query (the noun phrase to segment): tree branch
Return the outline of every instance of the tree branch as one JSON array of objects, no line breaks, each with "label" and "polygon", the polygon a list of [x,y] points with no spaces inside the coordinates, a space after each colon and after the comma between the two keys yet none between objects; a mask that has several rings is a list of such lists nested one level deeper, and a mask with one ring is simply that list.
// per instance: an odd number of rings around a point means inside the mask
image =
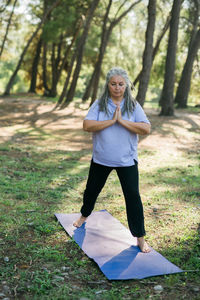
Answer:
[{"label": "tree branch", "polygon": [[3,41],[1,47],[0,54],[0,58],[3,52],[4,47],[7,37],[8,33],[12,18],[14,11],[17,1],[18,0],[14,0],[16,1],[14,2],[12,10],[7,24],[6,33],[5,33]]},{"label": "tree branch", "polygon": [[4,12],[7,6],[10,4],[11,0],[7,0],[7,2],[4,7],[4,8],[0,10],[0,13]]}]

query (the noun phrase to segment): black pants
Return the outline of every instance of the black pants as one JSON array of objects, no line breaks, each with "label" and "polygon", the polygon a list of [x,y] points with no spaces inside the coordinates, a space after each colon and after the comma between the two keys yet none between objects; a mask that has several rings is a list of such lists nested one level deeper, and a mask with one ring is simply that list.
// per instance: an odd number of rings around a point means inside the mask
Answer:
[{"label": "black pants", "polygon": [[137,237],[141,237],[145,235],[144,222],[143,208],[139,192],[138,167],[136,161],[134,166],[126,167],[109,167],[101,165],[96,163],[92,160],[91,162],[87,184],[84,193],[83,201],[83,205],[81,209],[81,213],[84,217],[88,217],[91,213],[94,207],[97,198],[99,194],[104,186],[109,175],[112,170],[115,169],[121,184],[126,203],[126,209],[129,228],[133,236]]}]

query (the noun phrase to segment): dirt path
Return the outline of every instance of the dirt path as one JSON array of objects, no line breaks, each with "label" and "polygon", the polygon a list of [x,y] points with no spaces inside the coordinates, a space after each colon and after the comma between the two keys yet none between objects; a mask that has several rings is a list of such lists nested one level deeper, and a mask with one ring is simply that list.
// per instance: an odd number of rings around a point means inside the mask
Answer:
[{"label": "dirt path", "polygon": [[[49,146],[57,149],[78,151],[91,148],[91,135],[82,131],[82,121],[86,113],[88,108],[87,104],[76,103],[76,105],[72,104],[64,110],[54,110],[55,105],[48,101],[44,101],[36,99],[27,95],[27,97],[5,98],[0,98],[0,123],[1,127],[0,140],[1,144],[10,141],[20,142],[33,144],[43,146],[46,142],[46,138],[48,135]],[[194,152],[199,151],[200,147],[199,135],[200,129],[200,113],[189,112],[185,110],[177,110],[174,117],[158,117],[158,111],[151,109],[145,109],[146,112],[152,124],[152,130],[150,135],[140,139],[140,147],[150,150],[164,152],[169,155],[183,151],[189,151]]]}]

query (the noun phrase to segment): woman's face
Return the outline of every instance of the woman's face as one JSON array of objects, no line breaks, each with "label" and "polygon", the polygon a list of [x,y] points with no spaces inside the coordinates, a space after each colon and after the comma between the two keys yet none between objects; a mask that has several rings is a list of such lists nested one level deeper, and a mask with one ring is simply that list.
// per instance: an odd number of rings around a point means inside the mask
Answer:
[{"label": "woman's face", "polygon": [[110,93],[110,97],[118,100],[122,100],[123,98],[124,93],[126,88],[126,84],[124,78],[121,76],[117,75],[112,77],[111,77],[109,82],[108,84],[108,88]]}]

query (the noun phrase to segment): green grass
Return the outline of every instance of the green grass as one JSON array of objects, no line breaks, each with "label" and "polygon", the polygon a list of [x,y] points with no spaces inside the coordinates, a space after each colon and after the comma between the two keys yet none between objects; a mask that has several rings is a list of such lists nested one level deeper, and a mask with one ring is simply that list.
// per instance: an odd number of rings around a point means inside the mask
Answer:
[{"label": "green grass", "polygon": [[[64,231],[54,217],[54,212],[63,212],[70,213],[79,211],[82,201],[82,197],[88,173],[89,161],[85,161],[80,158],[89,154],[89,150],[70,151],[58,150],[53,144],[48,148],[48,142],[53,136],[45,136],[47,146],[40,144],[40,140],[43,136],[44,132],[38,132],[37,137],[38,143],[26,144],[15,140],[0,145],[0,255],[1,259],[0,270],[0,292],[4,292],[3,285],[9,286],[11,294],[5,295],[19,299],[78,299],[85,297],[92,299],[179,299],[199,299],[197,290],[199,279],[200,259],[199,254],[200,246],[198,225],[200,208],[199,204],[200,188],[199,184],[200,180],[199,153],[183,151],[177,157],[144,148],[140,149],[140,170],[141,194],[143,199],[147,232],[147,240],[151,246],[162,254],[168,259],[186,271],[180,274],[148,278],[143,280],[116,281],[108,281],[100,271],[97,265],[84,254],[77,245]],[[116,173],[112,172],[100,196],[95,209],[106,209],[127,226],[124,201]],[[161,294],[154,292],[154,286],[159,284],[163,286],[164,290]],[[25,129],[23,136],[29,135],[30,131]],[[9,257],[9,261],[4,261],[5,257]]]}]

